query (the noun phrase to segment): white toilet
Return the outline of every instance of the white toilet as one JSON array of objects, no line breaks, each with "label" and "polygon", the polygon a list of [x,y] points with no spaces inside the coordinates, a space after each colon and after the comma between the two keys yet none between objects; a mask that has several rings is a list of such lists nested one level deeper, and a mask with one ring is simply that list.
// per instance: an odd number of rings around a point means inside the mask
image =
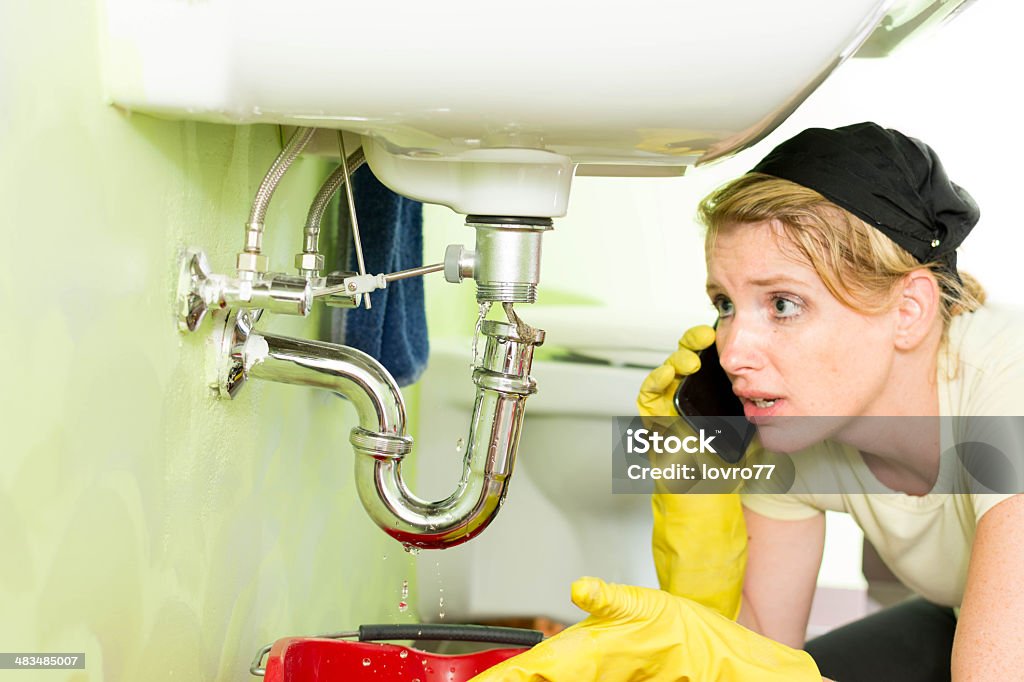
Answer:
[{"label": "white toilet", "polygon": [[[532,371],[539,393],[529,398],[514,474],[505,504],[489,528],[473,541],[448,550],[421,553],[417,559],[418,583],[416,601],[422,621],[469,622],[499,618],[543,616],[571,624],[584,615],[569,601],[570,582],[584,574],[633,585],[657,586],[650,548],[651,514],[648,495],[611,494],[611,417],[636,414],[635,399],[642,379],[672,351],[684,322],[677,319],[661,327],[631,325],[599,308],[533,308],[523,310],[527,321],[549,332],[544,356],[535,359]],[[450,493],[459,477],[474,395],[470,374],[471,340],[457,343],[433,342],[429,366],[421,382],[420,405],[415,451],[417,463],[416,494],[433,499]]]}]

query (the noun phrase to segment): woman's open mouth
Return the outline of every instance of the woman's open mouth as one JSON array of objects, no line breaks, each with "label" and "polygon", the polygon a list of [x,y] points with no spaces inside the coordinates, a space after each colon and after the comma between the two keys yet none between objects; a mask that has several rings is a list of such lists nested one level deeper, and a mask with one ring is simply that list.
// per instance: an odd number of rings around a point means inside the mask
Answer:
[{"label": "woman's open mouth", "polygon": [[785,400],[779,397],[752,397],[740,396],[744,411],[745,417],[750,421],[755,423],[759,420],[777,415],[783,407]]}]

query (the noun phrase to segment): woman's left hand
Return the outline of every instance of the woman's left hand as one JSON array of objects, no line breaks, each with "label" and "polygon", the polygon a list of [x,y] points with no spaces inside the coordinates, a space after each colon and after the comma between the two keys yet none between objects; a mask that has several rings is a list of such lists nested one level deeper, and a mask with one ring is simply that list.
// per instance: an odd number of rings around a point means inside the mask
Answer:
[{"label": "woman's left hand", "polygon": [[523,653],[496,666],[473,678],[474,682],[504,681],[509,682],[585,682],[598,679],[608,682],[642,679],[658,682],[704,682],[757,680],[761,682],[819,682],[822,678],[809,654],[770,640],[693,601],[653,589],[605,583],[598,578],[581,578],[572,585],[572,597],[575,604],[591,614],[588,618]]}]

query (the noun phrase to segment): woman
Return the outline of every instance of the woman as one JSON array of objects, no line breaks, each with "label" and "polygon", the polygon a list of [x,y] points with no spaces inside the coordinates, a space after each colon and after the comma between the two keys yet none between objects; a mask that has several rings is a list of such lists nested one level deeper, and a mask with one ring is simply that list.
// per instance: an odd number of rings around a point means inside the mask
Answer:
[{"label": "woman", "polygon": [[[979,219],[971,196],[950,181],[929,146],[868,122],[833,130],[811,129],[782,144],[747,174],[702,201],[701,215],[707,227],[708,295],[720,315],[716,334],[708,328],[690,330],[675,354],[646,380],[639,399],[643,413],[664,414],[680,377],[698,370],[696,352],[714,340],[722,366],[766,449],[790,453],[799,474],[817,483],[784,495],[743,495],[744,535],[735,496],[655,495],[655,558],[664,592],[583,582],[574,585],[574,600],[594,615],[523,656],[511,660],[490,679],[592,679],[648,679],[671,680],[1024,680],[1024,498],[1012,486],[997,494],[977,486],[953,495],[962,476],[948,472],[959,426],[940,428],[940,418],[1024,414],[1024,318],[986,307],[982,290],[956,267],[956,249]],[[922,596],[806,644],[813,662],[801,652],[823,548],[825,509],[850,513],[896,575]],[[700,531],[694,509],[715,521],[714,532]],[[733,617],[742,581],[738,625],[718,614]]]},{"label": "woman", "polygon": [[979,214],[966,192],[949,182],[935,154],[921,143],[870,123],[829,131],[806,131],[778,148],[748,174],[706,198],[700,209],[708,231],[709,294],[720,314],[717,343],[722,364],[750,419],[798,415],[838,415],[887,419],[828,420],[826,436],[831,444],[793,455],[795,463],[817,453],[817,463],[865,479],[871,476],[896,494],[862,495],[855,488],[837,493],[744,497],[749,543],[741,623],[784,644],[802,646],[824,540],[824,509],[850,513],[897,576],[923,597],[807,644],[823,674],[841,679],[1024,679],[1022,608],[1024,502],[1010,494],[930,494],[939,477],[941,451],[938,428],[913,439],[900,436],[912,417],[1024,414],[1024,358],[1019,341],[1024,328],[1021,317],[983,307],[984,293],[972,278],[956,271],[956,248],[976,222]]}]

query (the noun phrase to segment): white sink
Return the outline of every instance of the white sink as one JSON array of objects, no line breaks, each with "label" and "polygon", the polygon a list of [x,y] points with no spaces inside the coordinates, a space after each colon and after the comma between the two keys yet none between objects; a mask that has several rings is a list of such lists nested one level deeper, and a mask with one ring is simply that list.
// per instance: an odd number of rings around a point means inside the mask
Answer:
[{"label": "white sink", "polygon": [[398,192],[469,214],[563,216],[572,175],[578,163],[628,175],[645,166],[654,174],[720,157],[756,142],[781,122],[838,64],[855,52],[881,21],[942,6],[944,14],[961,3],[923,0],[787,0],[778,3],[759,0],[635,0],[625,5],[542,0],[493,5],[470,0],[345,2],[338,0],[203,0],[105,0],[105,66],[109,95],[119,106],[165,116],[235,123],[272,123],[343,129],[360,134],[374,174]]}]

